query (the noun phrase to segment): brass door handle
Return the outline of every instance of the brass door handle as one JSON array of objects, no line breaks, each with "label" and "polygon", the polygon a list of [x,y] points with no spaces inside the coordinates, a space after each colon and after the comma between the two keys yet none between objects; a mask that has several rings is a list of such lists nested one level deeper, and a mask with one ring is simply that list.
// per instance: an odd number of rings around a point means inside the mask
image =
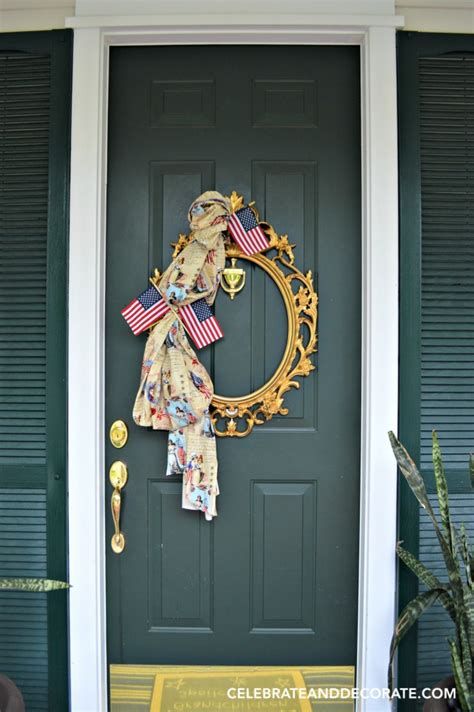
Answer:
[{"label": "brass door handle", "polygon": [[114,553],[118,554],[122,553],[125,547],[125,538],[123,532],[120,531],[120,520],[122,501],[121,491],[127,482],[128,476],[127,466],[121,461],[115,461],[111,466],[109,472],[109,479],[112,486],[114,488],[111,499],[111,509],[114,526],[114,533],[111,540],[111,546]]}]

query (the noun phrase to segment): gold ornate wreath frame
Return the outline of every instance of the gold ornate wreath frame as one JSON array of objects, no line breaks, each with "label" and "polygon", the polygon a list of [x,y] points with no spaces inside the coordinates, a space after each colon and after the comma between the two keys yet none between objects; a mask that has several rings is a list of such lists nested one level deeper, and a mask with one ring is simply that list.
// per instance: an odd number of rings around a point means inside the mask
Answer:
[{"label": "gold ornate wreath frame", "polygon": [[[228,397],[215,394],[212,400],[211,417],[218,437],[246,437],[256,425],[261,425],[276,415],[288,415],[288,408],[284,407],[284,394],[293,388],[298,389],[301,384],[294,378],[308,375],[315,368],[310,359],[311,354],[316,351],[317,339],[317,315],[318,297],[314,289],[312,272],[308,271],[304,275],[294,264],[293,245],[289,243],[287,235],[278,235],[269,223],[259,221],[257,213],[257,219],[269,239],[269,246],[264,252],[251,255],[244,255],[235,242],[226,245],[226,257],[249,261],[264,270],[275,283],[283,299],[286,311],[288,327],[286,347],[279,365],[269,380],[254,392],[242,396]],[[174,250],[173,259],[192,238],[192,234],[180,234]],[[243,198],[234,191],[230,198],[233,213],[244,206]]]}]

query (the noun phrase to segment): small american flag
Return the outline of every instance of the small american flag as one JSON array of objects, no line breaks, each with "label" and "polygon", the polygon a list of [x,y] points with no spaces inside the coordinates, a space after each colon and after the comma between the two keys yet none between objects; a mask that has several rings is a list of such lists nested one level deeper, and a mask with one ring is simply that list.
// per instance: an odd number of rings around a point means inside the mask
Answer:
[{"label": "small american flag", "polygon": [[250,207],[244,207],[231,215],[228,225],[228,230],[237,244],[240,246],[244,254],[251,255],[268,247],[268,239],[263,230],[258,224],[254,214]]},{"label": "small american flag", "polygon": [[223,337],[223,333],[221,328],[210,307],[204,298],[202,298],[179,309],[179,315],[184,325],[198,348],[202,348]]},{"label": "small american flag", "polygon": [[120,312],[127,322],[135,335],[139,334],[156,322],[171,309],[156,288],[151,286],[137,297],[126,307]]}]

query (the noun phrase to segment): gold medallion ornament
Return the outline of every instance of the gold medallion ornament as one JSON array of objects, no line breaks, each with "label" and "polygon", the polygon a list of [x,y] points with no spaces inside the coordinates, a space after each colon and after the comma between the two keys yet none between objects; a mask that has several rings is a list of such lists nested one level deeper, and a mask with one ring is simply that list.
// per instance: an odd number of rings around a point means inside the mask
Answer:
[{"label": "gold medallion ornament", "polygon": [[[315,368],[311,361],[311,355],[316,351],[317,339],[317,315],[318,297],[314,289],[312,271],[303,273],[296,267],[292,244],[288,241],[288,235],[278,235],[270,223],[258,221],[269,240],[268,247],[262,252],[250,255],[245,254],[235,242],[226,243],[226,258],[232,263],[222,273],[221,284],[232,300],[245,284],[245,270],[237,266],[238,261],[249,261],[264,270],[275,283],[283,299],[287,317],[287,341],[281,362],[270,379],[260,388],[249,394],[235,397],[228,397],[214,394],[211,403],[211,417],[217,437],[244,437],[250,434],[255,426],[263,424],[277,415],[287,416],[289,410],[284,405],[284,395],[291,389],[300,387],[300,382],[295,378],[307,376]],[[173,255],[174,259],[194,236],[190,234],[180,234]],[[243,198],[234,191],[230,197],[232,213],[244,207]],[[250,204],[258,219],[254,205]]]}]

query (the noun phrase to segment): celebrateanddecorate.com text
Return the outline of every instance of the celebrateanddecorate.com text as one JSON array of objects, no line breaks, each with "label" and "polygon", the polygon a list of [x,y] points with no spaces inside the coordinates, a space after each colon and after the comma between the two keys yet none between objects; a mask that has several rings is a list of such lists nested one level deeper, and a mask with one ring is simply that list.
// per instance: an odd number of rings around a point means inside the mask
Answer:
[{"label": "celebrateanddecorate.com text", "polygon": [[342,700],[375,699],[401,700],[406,699],[420,700],[429,699],[456,699],[456,689],[434,688],[425,688],[419,689],[412,687],[405,687],[395,688],[391,691],[387,688],[357,688],[335,687],[251,687],[229,687],[227,691],[227,697],[231,700],[269,700],[273,699],[284,700]]}]

